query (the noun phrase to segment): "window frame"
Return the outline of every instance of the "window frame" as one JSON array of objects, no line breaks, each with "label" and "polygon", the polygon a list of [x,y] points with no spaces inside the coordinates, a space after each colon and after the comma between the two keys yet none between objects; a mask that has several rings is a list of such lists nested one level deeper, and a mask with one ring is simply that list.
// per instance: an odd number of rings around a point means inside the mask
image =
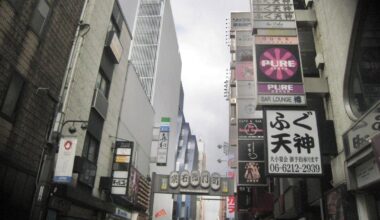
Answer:
[{"label": "window frame", "polygon": [[[0,116],[11,122],[15,120],[18,109],[19,109],[20,101],[25,85],[26,81],[24,77],[20,74],[14,71],[13,70],[11,78],[9,81],[7,89],[4,97],[2,101],[1,100],[0,111]],[[11,107],[11,112],[4,112],[4,106],[9,105],[7,102],[12,102],[10,105],[14,107]],[[12,95],[15,95],[10,93],[13,89],[13,93],[16,92],[16,98],[12,98]],[[13,87],[17,85],[17,88]]]},{"label": "window frame", "polygon": [[[85,138],[82,151],[82,157],[86,158],[87,160],[96,165],[98,160],[99,151],[100,147],[100,141],[96,139],[93,135],[88,132],[86,132]],[[90,158],[90,150],[91,148],[95,149],[93,158]],[[92,145],[92,143],[95,143],[95,145]]]},{"label": "window frame", "polygon": [[[343,91],[343,95],[344,107],[349,118],[354,121],[358,120],[367,110],[371,108],[370,106],[366,111],[360,112],[358,110],[354,110],[353,104],[351,100],[352,88],[351,89],[352,81],[352,77],[360,77],[352,71],[355,67],[354,63],[355,61],[355,57],[358,55],[356,50],[361,39],[361,34],[363,31],[364,18],[366,15],[366,7],[370,4],[371,0],[366,0],[362,1],[359,1],[356,8],[352,31],[350,39],[349,51],[348,54],[347,59],[344,76]],[[355,74],[355,76],[352,75]],[[373,103],[374,104],[377,102]]]},{"label": "window frame", "polygon": [[[46,27],[46,24],[49,17],[50,16],[52,7],[54,0],[39,0],[35,7],[35,8],[30,19],[30,23],[29,24],[31,31],[33,31],[37,36],[41,37],[43,32]],[[48,7],[47,11],[45,13],[42,11],[46,6]],[[40,21],[34,19],[39,19],[40,18],[36,16],[41,16],[39,17],[43,19]],[[35,22],[40,22],[40,24],[35,24]],[[39,26],[34,26],[37,25]]]}]

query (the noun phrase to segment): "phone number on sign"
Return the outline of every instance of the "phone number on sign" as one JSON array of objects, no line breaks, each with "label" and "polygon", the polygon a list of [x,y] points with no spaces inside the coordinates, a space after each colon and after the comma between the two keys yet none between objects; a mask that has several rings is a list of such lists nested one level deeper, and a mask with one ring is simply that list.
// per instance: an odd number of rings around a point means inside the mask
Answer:
[{"label": "phone number on sign", "polygon": [[295,164],[281,164],[283,165],[277,164],[270,164],[269,169],[270,173],[280,173],[278,172],[287,173],[319,173],[321,172],[321,168],[320,165],[316,164],[301,164],[303,165]]}]

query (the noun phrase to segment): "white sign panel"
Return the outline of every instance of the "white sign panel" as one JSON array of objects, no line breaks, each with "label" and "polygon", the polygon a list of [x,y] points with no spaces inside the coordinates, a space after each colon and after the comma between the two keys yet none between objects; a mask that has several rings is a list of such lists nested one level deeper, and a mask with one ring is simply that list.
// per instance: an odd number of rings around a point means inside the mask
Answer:
[{"label": "white sign panel", "polygon": [[171,172],[169,178],[169,186],[172,188],[177,188],[179,185],[179,173],[177,172]]},{"label": "white sign panel", "polygon": [[380,172],[376,162],[376,158],[372,158],[364,162],[355,168],[356,179],[357,183],[357,187],[360,188],[373,183],[380,180]]},{"label": "white sign panel", "polygon": [[258,12],[253,14],[253,20],[256,21],[295,21],[295,13],[293,12]]},{"label": "white sign panel", "polygon": [[258,4],[268,4],[279,5],[277,4],[282,5],[289,5],[289,4],[293,5],[293,0],[254,0],[252,1],[253,5]]},{"label": "white sign panel", "polygon": [[207,171],[202,171],[201,174],[201,180],[200,184],[202,188],[208,188],[210,185],[210,173]]},{"label": "white sign panel", "polygon": [[306,99],[305,95],[258,95],[258,104],[261,105],[306,105]]},{"label": "white sign panel", "polygon": [[294,6],[289,4],[290,5],[259,5],[255,4],[253,5],[252,6],[252,11],[255,12],[294,12]]},{"label": "white sign panel", "polygon": [[285,29],[289,29],[296,28],[296,22],[294,21],[262,21],[258,20],[260,21],[253,21],[253,28],[260,29],[270,29],[274,28]]},{"label": "white sign panel", "polygon": [[267,160],[267,170],[269,175],[290,175],[294,176],[315,175],[321,175],[322,173],[321,157],[317,123],[316,115],[315,111],[301,110],[265,110],[266,126]]},{"label": "white sign panel", "polygon": [[180,181],[179,183],[181,187],[188,187],[190,183],[190,175],[189,171],[185,171],[187,170],[183,171],[182,171],[180,175]]},{"label": "white sign panel", "polygon": [[221,183],[221,178],[220,174],[216,173],[213,173],[211,176],[211,189],[215,190],[215,191],[220,189]]},{"label": "white sign panel", "polygon": [[63,183],[71,183],[72,178],[72,174],[75,156],[76,147],[77,143],[77,139],[74,137],[63,137],[60,139],[58,156],[53,180],[54,182]]},{"label": "white sign panel", "polygon": [[191,172],[191,179],[190,184],[194,187],[195,187],[199,186],[200,182],[200,175],[199,171],[195,170]]},{"label": "white sign panel", "polygon": [[160,132],[159,135],[158,145],[157,156],[157,163],[160,164],[166,164],[167,160],[167,154],[169,142],[169,132]]}]

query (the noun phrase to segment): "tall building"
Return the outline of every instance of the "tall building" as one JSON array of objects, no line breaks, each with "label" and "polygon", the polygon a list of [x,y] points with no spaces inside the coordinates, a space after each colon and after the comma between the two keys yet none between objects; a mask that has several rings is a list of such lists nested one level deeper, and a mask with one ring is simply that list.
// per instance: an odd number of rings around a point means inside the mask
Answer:
[{"label": "tall building", "polygon": [[[255,62],[262,57],[263,48],[270,50],[270,47],[284,48],[300,47],[292,52],[299,57],[302,76],[302,82],[306,96],[305,103],[301,97],[286,105],[278,106],[272,102],[279,101],[266,94],[267,99],[258,98],[259,103],[271,100],[273,105],[268,109],[280,111],[285,108],[292,111],[314,110],[318,128],[321,165],[316,171],[322,170],[323,174],[314,178],[296,175],[271,176],[270,183],[274,199],[272,218],[284,219],[378,219],[380,215],[378,188],[380,176],[378,156],[379,142],[378,116],[379,108],[379,49],[379,14],[374,12],[379,10],[380,4],[373,0],[329,1],[265,1],[251,0],[252,24],[254,48],[254,59],[256,79],[267,69],[261,67],[271,64],[264,59],[260,62]],[[273,97],[294,94],[300,94],[301,90],[294,91],[300,85],[292,84],[296,87],[278,88],[270,91],[258,86],[255,91],[261,94],[269,91]],[[250,213],[258,208],[256,204],[265,203],[262,196],[259,202],[253,197],[250,201]],[[292,163],[296,166],[305,163],[305,156]],[[285,159],[287,152],[282,150],[282,158],[271,158],[272,162]],[[291,84],[291,80],[280,83],[277,78],[276,84]],[[288,58],[278,57],[271,60],[274,61]],[[274,145],[268,140],[266,148]],[[302,102],[305,107],[294,106]],[[270,151],[277,151],[273,147]],[[306,157],[306,162],[311,160]],[[285,110],[284,118],[287,118]],[[272,73],[267,71],[268,76]],[[270,20],[275,18],[276,22]]]},{"label": "tall building", "polygon": [[159,46],[161,39],[161,32],[163,24],[164,8],[165,4],[165,0],[140,0],[134,33],[133,49],[132,50],[131,59],[132,59],[141,83],[147,96],[150,100],[153,98],[155,77],[156,77],[158,53]]},{"label": "tall building", "polygon": [[[169,0],[140,0],[137,9],[137,15],[133,32],[133,41],[132,50],[130,58],[143,89],[154,110],[153,123],[153,140],[151,144],[149,171],[150,173],[167,174],[175,170],[175,157],[181,130],[180,125],[177,121],[180,105],[181,83],[181,61],[173,17]],[[171,195],[157,194],[152,198],[154,202],[151,212],[154,220],[156,214],[164,215],[159,219],[171,219],[171,215],[173,208],[173,200]]]},{"label": "tall building", "polygon": [[[18,1],[6,0],[0,2],[0,202],[1,206],[0,215],[2,219],[28,219],[32,208],[33,198],[40,175],[40,166],[48,147],[47,139],[56,107],[60,99],[61,87],[67,73],[67,67],[70,60],[70,55],[73,45],[84,26],[79,23],[84,19],[81,15],[84,10],[85,1],[66,2],[58,1],[32,0]],[[40,197],[46,198],[49,193],[47,189]]]}]

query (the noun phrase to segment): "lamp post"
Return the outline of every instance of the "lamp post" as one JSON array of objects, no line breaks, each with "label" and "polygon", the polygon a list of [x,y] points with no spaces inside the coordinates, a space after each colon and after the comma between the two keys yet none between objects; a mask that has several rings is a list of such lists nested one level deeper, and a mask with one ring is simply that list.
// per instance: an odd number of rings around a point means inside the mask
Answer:
[{"label": "lamp post", "polygon": [[[37,183],[35,195],[33,199],[32,207],[30,217],[31,220],[41,220],[45,218],[47,212],[47,208],[49,195],[51,188],[52,175],[54,167],[55,156],[57,149],[57,143],[60,143],[54,141],[48,140],[47,145],[45,149],[45,153],[43,156],[43,162],[38,172],[39,175],[36,177],[38,178]],[[72,134],[76,133],[75,123],[82,123],[81,126],[82,130],[87,129],[87,121],[83,120],[67,120],[62,123],[62,125],[58,131],[57,136],[58,141],[61,137],[64,126],[69,123],[73,123],[67,130]]]}]

